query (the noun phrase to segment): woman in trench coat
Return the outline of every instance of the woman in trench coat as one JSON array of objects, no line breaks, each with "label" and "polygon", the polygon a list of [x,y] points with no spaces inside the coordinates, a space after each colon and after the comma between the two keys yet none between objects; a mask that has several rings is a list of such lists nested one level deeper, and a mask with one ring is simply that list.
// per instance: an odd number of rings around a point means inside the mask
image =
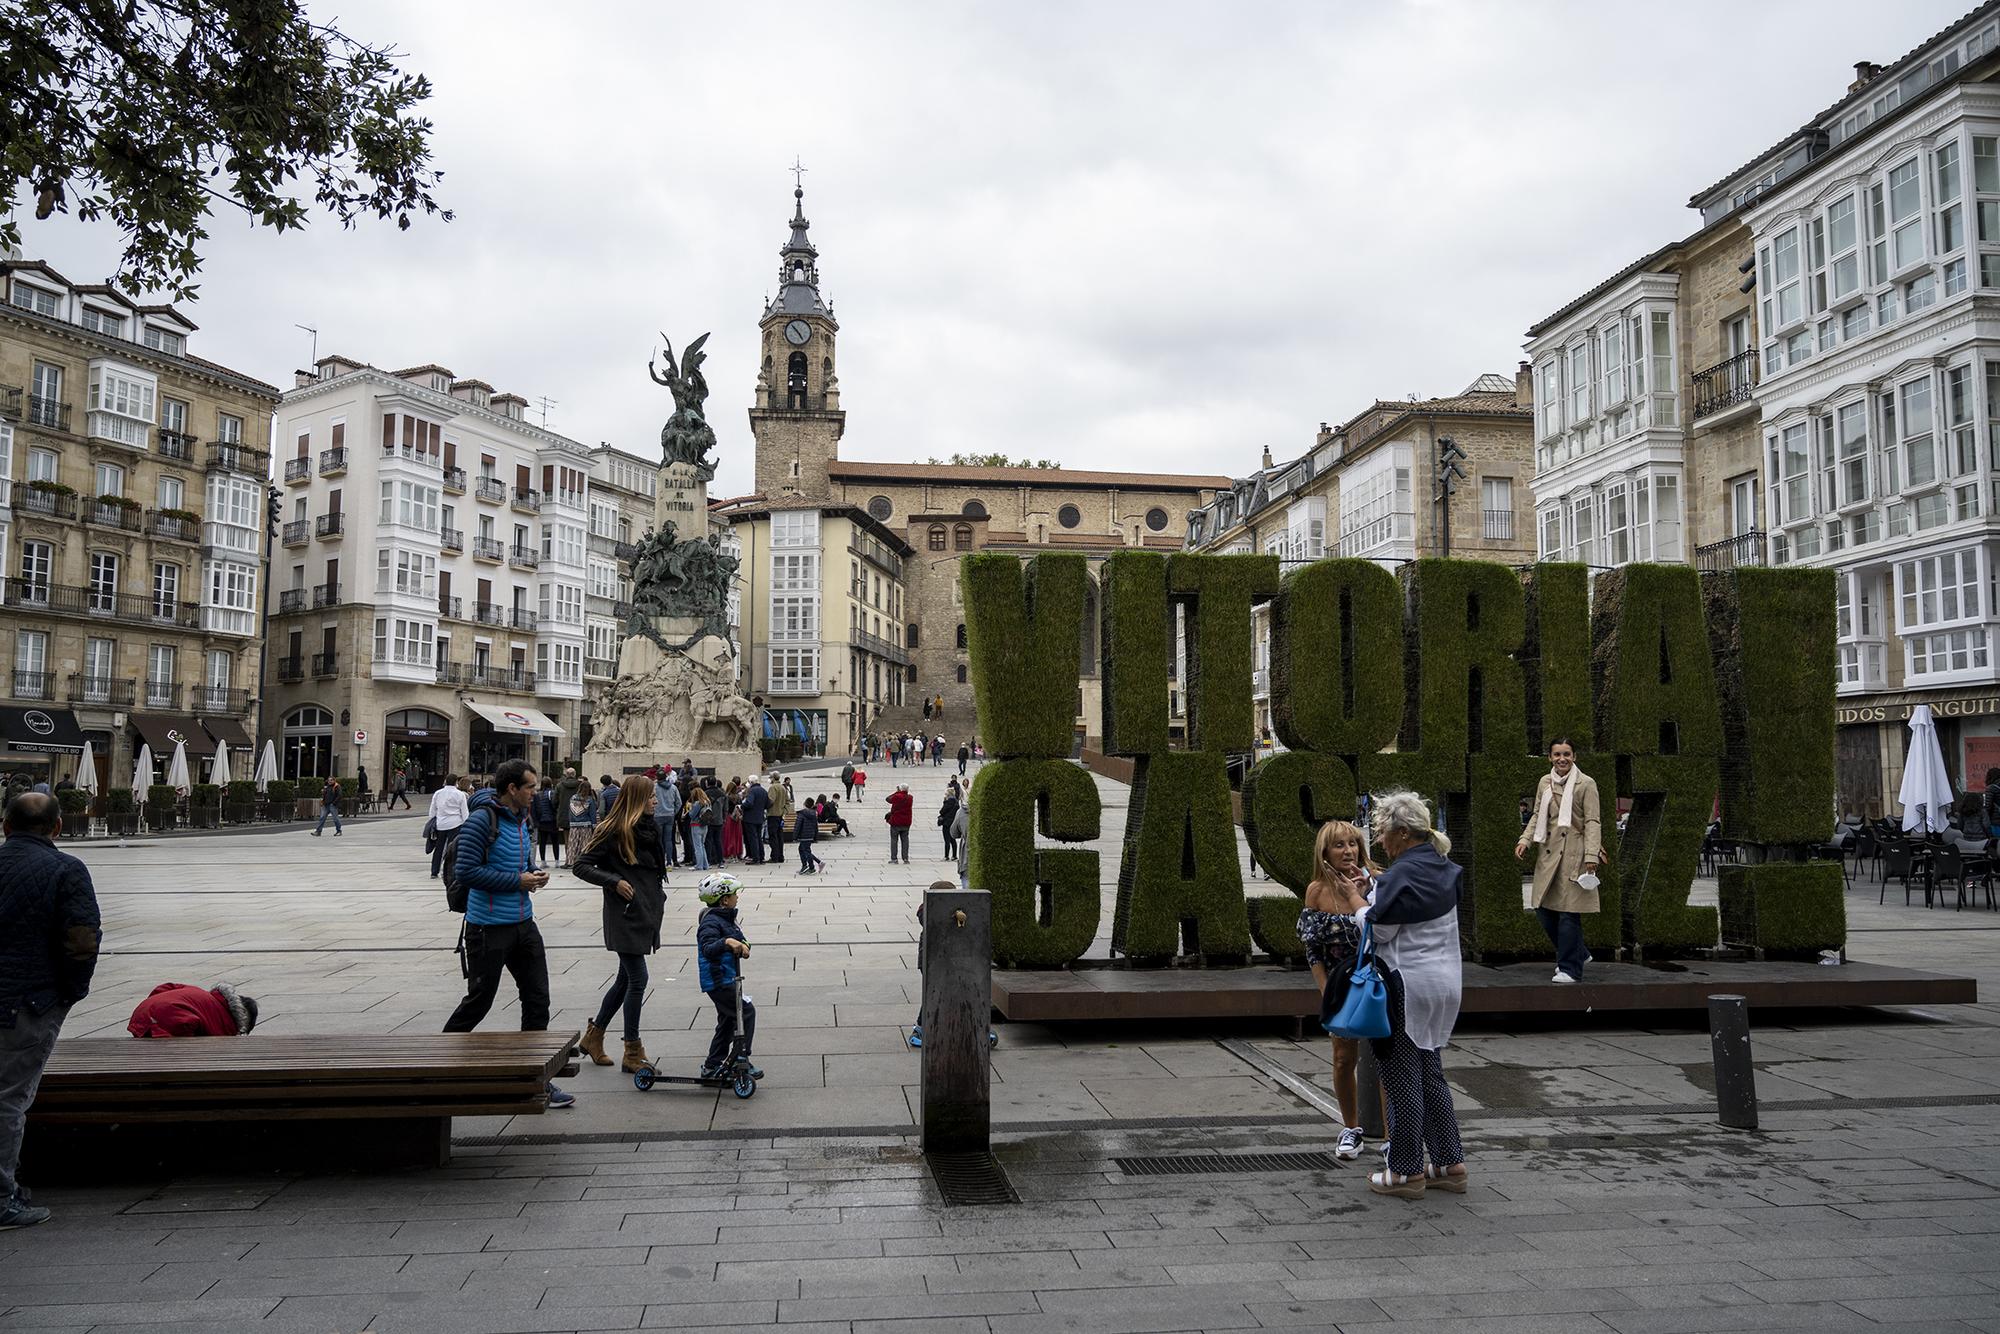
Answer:
[{"label": "woman in trench coat", "polygon": [[1557,969],[1551,981],[1560,985],[1580,982],[1589,956],[1583,941],[1582,914],[1599,912],[1599,896],[1595,884],[1587,888],[1578,882],[1581,876],[1595,873],[1602,860],[1600,793],[1593,779],[1576,766],[1574,750],[1568,738],[1556,738],[1550,745],[1551,772],[1542,777],[1515,855],[1525,858],[1531,846],[1538,848],[1534,871],[1533,903],[1536,915],[1557,953]]},{"label": "woman in trench coat", "polygon": [[647,1059],[640,1037],[640,1016],[648,980],[646,957],[659,948],[666,895],[665,853],[654,811],[654,782],[641,773],[627,776],[609,813],[599,818],[573,871],[579,879],[602,888],[603,945],[618,956],[619,969],[593,1020],[588,1023],[580,1047],[597,1065],[612,1063],[604,1048],[606,1029],[614,1014],[622,1008],[624,1047],[621,1070],[634,1073]]}]

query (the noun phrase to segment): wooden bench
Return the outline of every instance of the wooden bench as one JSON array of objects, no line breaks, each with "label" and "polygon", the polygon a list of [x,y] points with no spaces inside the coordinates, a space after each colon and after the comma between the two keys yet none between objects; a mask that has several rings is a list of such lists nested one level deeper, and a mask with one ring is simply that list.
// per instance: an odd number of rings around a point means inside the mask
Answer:
[{"label": "wooden bench", "polygon": [[162,1163],[181,1169],[196,1161],[295,1168],[435,1166],[449,1160],[452,1117],[539,1114],[546,1110],[548,1081],[575,1073],[576,1032],[371,1035],[284,1035],[178,1039],[88,1038],[59,1041],[29,1112],[26,1152],[43,1178],[114,1166],[123,1171]]}]

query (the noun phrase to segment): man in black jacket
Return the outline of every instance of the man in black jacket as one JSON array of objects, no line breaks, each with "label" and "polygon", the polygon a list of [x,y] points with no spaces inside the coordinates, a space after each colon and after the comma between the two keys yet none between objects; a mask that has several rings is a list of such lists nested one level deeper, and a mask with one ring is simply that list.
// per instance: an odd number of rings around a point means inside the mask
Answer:
[{"label": "man in black jacket", "polygon": [[25,1119],[69,1007],[87,996],[101,941],[100,916],[90,875],[81,861],[57,850],[51,841],[61,826],[59,805],[51,795],[26,793],[10,802],[5,813],[6,842],[0,846],[0,1231],[46,1221],[51,1211],[28,1203],[16,1180]]}]

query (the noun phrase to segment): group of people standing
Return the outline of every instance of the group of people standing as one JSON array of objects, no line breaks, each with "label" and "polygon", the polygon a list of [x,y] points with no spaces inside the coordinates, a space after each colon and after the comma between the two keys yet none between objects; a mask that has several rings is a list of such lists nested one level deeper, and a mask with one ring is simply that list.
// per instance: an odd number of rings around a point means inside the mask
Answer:
[{"label": "group of people standing", "polygon": [[[870,733],[864,734],[855,745],[855,757],[865,762],[874,762],[886,755],[892,768],[923,763],[927,757],[934,767],[943,767],[948,749],[948,742],[943,734],[927,737],[921,734],[903,732],[885,739]],[[984,759],[984,750],[976,737],[961,742],[955,753],[959,775],[964,776],[971,761]]]}]

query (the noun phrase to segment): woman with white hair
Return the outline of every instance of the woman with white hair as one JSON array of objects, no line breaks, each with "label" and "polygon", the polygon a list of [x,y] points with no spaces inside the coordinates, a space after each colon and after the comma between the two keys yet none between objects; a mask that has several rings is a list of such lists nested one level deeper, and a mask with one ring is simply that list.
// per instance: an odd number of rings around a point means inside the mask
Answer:
[{"label": "woman with white hair", "polygon": [[1374,1051],[1388,1100],[1390,1140],[1385,1170],[1370,1175],[1369,1190],[1408,1199],[1421,1198],[1428,1186],[1460,1194],[1466,1190],[1467,1172],[1450,1090],[1443,1076],[1440,1052],[1449,1040],[1461,1003],[1462,976],[1457,914],[1462,891],[1463,870],[1447,859],[1450,841],[1433,828],[1429,809],[1415,793],[1399,790],[1376,794],[1369,813],[1377,851],[1391,863],[1378,879],[1372,901],[1361,913],[1370,922],[1379,961],[1393,972],[1389,988],[1391,1035],[1374,1041]]}]

